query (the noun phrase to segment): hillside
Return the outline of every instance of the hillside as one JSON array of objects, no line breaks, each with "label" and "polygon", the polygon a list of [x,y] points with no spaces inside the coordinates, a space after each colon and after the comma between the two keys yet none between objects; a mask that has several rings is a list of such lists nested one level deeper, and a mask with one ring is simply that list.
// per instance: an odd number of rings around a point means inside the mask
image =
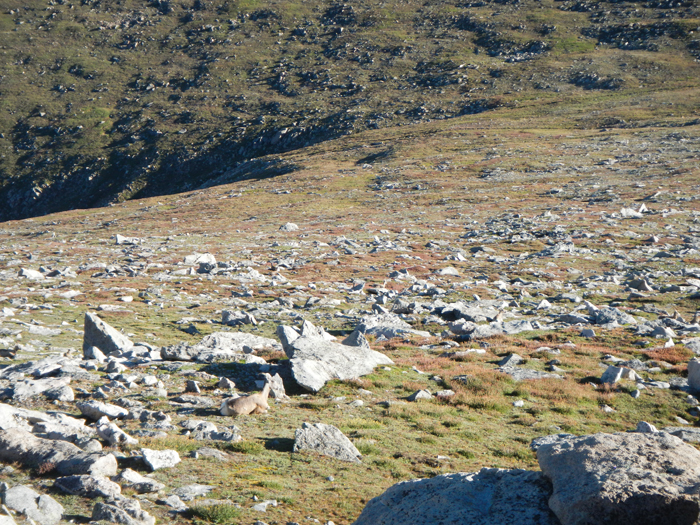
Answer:
[{"label": "hillside", "polygon": [[[0,414],[17,413],[17,418],[0,419],[0,440],[6,444],[6,426],[42,417],[50,421],[76,419],[90,440],[39,425],[30,426],[32,439],[66,440],[116,458],[120,475],[110,487],[160,522],[180,525],[331,522],[346,525],[357,519],[367,502],[398,482],[490,467],[536,471],[539,465],[530,441],[555,434],[629,433],[643,420],[692,442],[698,435],[698,392],[691,388],[688,361],[700,352],[698,316],[700,292],[700,179],[697,159],[700,125],[648,113],[646,127],[578,129],[579,122],[564,115],[533,117],[540,110],[534,104],[520,109],[513,121],[509,109],[398,128],[368,131],[279,155],[294,171],[178,194],[135,200],[95,210],[75,210],[2,224],[0,234]],[[388,338],[369,334],[371,348],[394,361],[358,378],[327,382],[318,393],[304,390],[290,376],[290,358],[279,350],[278,325],[301,328],[306,320],[341,340],[366,319],[379,319],[387,310],[418,332]],[[23,464],[12,457],[0,466],[4,481],[13,488],[26,485],[63,505],[63,523],[90,523],[105,500],[65,492],[50,465]],[[307,423],[333,425],[346,435],[362,455],[360,464],[305,451],[293,452],[297,430]],[[265,373],[282,375],[289,399],[271,400],[269,413],[232,419],[218,413],[222,399],[259,390]],[[216,359],[173,360],[174,353],[222,332],[230,337],[262,336],[278,345]],[[102,363],[88,344],[84,355],[84,317],[88,312],[100,317],[139,346],[114,352]],[[83,404],[98,401],[120,406],[114,424],[138,443],[113,443],[95,431],[102,425],[82,412]],[[598,119],[638,109],[618,93],[603,94],[595,104]],[[151,472],[140,449],[177,451],[182,462]],[[123,478],[128,468],[152,479],[139,489]],[[223,436],[196,432],[195,425],[213,425]],[[648,104],[661,107],[668,99],[649,93]],[[433,398],[410,401],[422,389]],[[207,262],[197,263],[194,254],[209,254]]]},{"label": "hillside", "polygon": [[535,117],[540,129],[563,127],[574,129],[677,127],[697,125],[700,75],[700,7],[691,0],[602,1],[502,0],[434,3],[405,0],[343,4],[317,1],[121,1],[7,0],[0,15],[0,200],[0,221],[190,190],[215,184],[290,173],[303,168],[305,159],[280,155],[364,130],[383,130],[384,146],[361,161],[368,164],[396,154],[392,143],[432,122],[480,114],[479,126],[486,130],[502,120],[524,128]]}]

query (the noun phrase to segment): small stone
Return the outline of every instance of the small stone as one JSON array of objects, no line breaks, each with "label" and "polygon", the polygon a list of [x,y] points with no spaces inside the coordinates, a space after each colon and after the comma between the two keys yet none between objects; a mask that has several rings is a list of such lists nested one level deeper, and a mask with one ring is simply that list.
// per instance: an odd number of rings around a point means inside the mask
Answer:
[{"label": "small stone", "polygon": [[181,460],[176,450],[154,450],[143,448],[141,451],[144,461],[149,468],[153,471],[163,468],[170,468],[178,464]]}]

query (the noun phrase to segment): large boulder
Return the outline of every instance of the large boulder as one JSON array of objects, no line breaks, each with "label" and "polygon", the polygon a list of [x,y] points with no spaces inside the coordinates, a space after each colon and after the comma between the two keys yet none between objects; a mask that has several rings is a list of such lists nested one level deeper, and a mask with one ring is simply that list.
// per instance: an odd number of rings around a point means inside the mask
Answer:
[{"label": "large boulder", "polygon": [[83,350],[84,354],[90,352],[93,346],[98,348],[105,354],[109,354],[113,352],[119,353],[128,350],[134,346],[130,339],[92,313],[88,312],[85,314],[84,327]]},{"label": "large boulder", "polygon": [[11,428],[7,430],[0,430],[0,461],[8,463],[18,462],[30,467],[53,468],[59,474],[66,476],[77,474],[89,474],[97,476],[111,476],[117,473],[117,460],[112,454],[86,453],[76,446],[65,441],[55,441],[36,437],[30,433],[19,428]]},{"label": "large boulder", "polygon": [[287,344],[285,350],[290,359],[292,374],[295,380],[301,387],[313,392],[317,392],[324,386],[327,381],[334,379],[354,379],[372,372],[375,366],[394,364],[385,354],[371,350],[368,346],[349,346],[334,342],[315,334],[301,336]]},{"label": "large boulder", "polygon": [[49,496],[40,494],[29,487],[20,485],[7,490],[3,496],[4,503],[8,508],[24,515],[33,520],[40,525],[55,525],[59,523],[62,517],[64,509],[59,503]]},{"label": "large boulder", "polygon": [[267,348],[282,349],[280,344],[275,340],[242,332],[217,332],[203,338],[199,343],[193,345],[186,343],[181,343],[161,348],[161,357],[166,360],[209,362],[226,360],[231,361],[242,361],[248,363],[264,364],[265,362],[262,358],[252,355],[253,351]]},{"label": "large boulder", "polygon": [[294,452],[299,452],[303,450],[310,450],[328,456],[347,461],[359,463],[361,454],[348,438],[338,429],[333,426],[320,423],[311,424],[303,423],[302,428],[295,430],[295,441],[293,449]]},{"label": "large boulder", "polygon": [[517,469],[511,470],[485,468],[475,473],[458,473],[442,475],[429,479],[421,479],[402,482],[391,487],[384,493],[369,502],[354,525],[413,525],[436,524],[503,525],[558,525],[557,521],[546,504],[551,489],[547,480],[541,473]]},{"label": "large boulder", "polygon": [[552,481],[553,491],[548,504],[563,525],[576,525],[628,523],[637,525],[668,524],[696,524],[700,514],[700,496],[697,489],[700,478],[700,452],[680,439],[664,432],[654,433],[632,433],[600,434],[578,437],[562,437],[537,449],[537,456],[541,470]]}]

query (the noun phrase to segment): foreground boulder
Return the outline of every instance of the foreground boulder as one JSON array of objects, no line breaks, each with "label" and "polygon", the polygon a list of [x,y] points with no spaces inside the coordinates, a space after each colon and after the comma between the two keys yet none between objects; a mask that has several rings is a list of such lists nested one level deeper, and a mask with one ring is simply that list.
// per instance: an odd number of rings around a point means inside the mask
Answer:
[{"label": "foreground boulder", "polygon": [[19,462],[26,466],[34,468],[41,467],[54,469],[59,474],[66,476],[77,474],[90,474],[96,476],[114,476],[117,471],[117,460],[112,454],[86,453],[76,446],[65,441],[55,441],[36,437],[30,433],[19,428],[12,428],[7,430],[0,430],[0,461],[8,463]]},{"label": "foreground boulder", "polygon": [[111,481],[105,477],[99,477],[87,475],[73,475],[59,478],[55,481],[54,486],[66,493],[86,497],[92,499],[97,497],[114,498],[121,495],[121,486]]},{"label": "foreground boulder", "polygon": [[63,507],[56,501],[48,495],[41,495],[29,487],[20,485],[7,490],[3,495],[4,504],[10,509],[22,514],[33,520],[40,525],[54,525],[59,523],[63,514]]},{"label": "foreground boulder", "polygon": [[[375,366],[393,364],[392,360],[380,352],[371,350],[368,345],[356,346],[350,346],[330,341],[308,329],[302,331],[302,335],[291,341],[287,339],[284,346],[285,352],[290,358],[290,363],[293,377],[298,384],[305,389],[316,393],[324,386],[327,381],[334,379],[354,379],[372,372]],[[283,333],[289,327],[278,327],[278,334]]]},{"label": "foreground boulder", "polygon": [[541,470],[552,481],[553,493],[549,500],[549,505],[563,525],[578,525],[604,523],[655,524],[695,524],[700,514],[700,496],[697,489],[700,478],[700,452],[680,439],[663,432],[655,433],[632,433],[600,434],[578,437],[564,437],[537,448],[537,456]]},{"label": "foreground boulder", "polygon": [[384,493],[369,502],[354,525],[409,525],[442,524],[497,525],[556,525],[558,522],[547,506],[547,499],[551,492],[550,485],[541,473],[523,470],[510,470],[485,468],[475,473],[461,473],[441,475],[430,479],[419,479],[399,483],[391,487]]},{"label": "foreground boulder", "polygon": [[301,428],[296,430],[295,435],[294,452],[299,452],[303,450],[312,451],[341,460],[359,463],[361,454],[348,438],[338,429],[333,426],[320,423],[310,424],[305,422]]},{"label": "foreground boulder", "polygon": [[84,327],[83,352],[88,354],[93,346],[99,348],[104,354],[117,353],[128,350],[134,346],[130,339],[92,313],[88,312],[85,314]]}]

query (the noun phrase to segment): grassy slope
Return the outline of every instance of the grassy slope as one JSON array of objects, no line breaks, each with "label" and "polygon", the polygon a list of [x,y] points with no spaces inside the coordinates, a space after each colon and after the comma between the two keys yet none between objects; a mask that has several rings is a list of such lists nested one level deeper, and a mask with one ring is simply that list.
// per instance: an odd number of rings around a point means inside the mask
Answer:
[{"label": "grassy slope", "polygon": [[[698,7],[662,9],[645,2],[596,2],[586,11],[569,10],[575,3],[554,1],[475,2],[469,8],[458,2],[422,3],[415,0],[353,3],[351,12],[328,2],[115,2],[85,1],[74,4],[38,1],[7,2],[0,18],[2,39],[0,71],[0,195],[6,205],[0,212],[0,220],[194,188],[220,177],[228,168],[252,158],[272,155],[266,165],[246,164],[235,174],[279,174],[296,167],[278,162],[274,154],[366,129],[395,127],[483,111],[485,120],[544,115],[577,120],[578,126],[634,125],[672,116],[681,122],[698,118],[695,95],[700,71],[694,57],[699,20]],[[610,79],[618,82],[619,92],[602,89]],[[599,76],[587,84],[580,79],[593,73]],[[529,58],[527,50],[549,49]],[[625,26],[619,38],[608,31]],[[500,106],[510,110],[490,116]]]}]

